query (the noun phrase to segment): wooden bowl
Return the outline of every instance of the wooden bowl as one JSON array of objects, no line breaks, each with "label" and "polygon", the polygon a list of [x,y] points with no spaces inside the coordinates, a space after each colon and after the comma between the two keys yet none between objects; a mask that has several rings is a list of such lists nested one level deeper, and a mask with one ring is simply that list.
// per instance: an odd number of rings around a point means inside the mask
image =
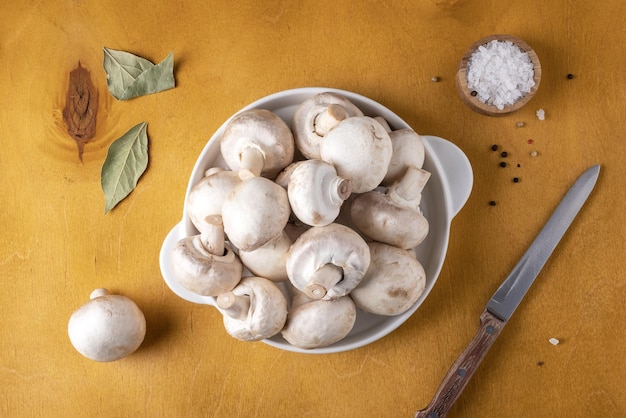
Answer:
[{"label": "wooden bowl", "polygon": [[[491,116],[496,116],[508,114],[517,111],[527,103],[535,94],[539,86],[541,78],[541,66],[537,55],[533,49],[524,41],[511,35],[499,34],[495,34],[483,38],[473,43],[463,56],[459,64],[456,75],[456,84],[459,95],[465,104],[475,111],[479,113]],[[535,84],[529,92],[512,104],[507,106],[500,110],[496,106],[484,103],[475,96],[472,96],[472,90],[468,88],[467,71],[468,62],[472,54],[477,50],[479,46],[486,44],[493,40],[504,41],[509,41],[516,45],[523,51],[527,53],[533,65],[534,75],[533,77]]]}]

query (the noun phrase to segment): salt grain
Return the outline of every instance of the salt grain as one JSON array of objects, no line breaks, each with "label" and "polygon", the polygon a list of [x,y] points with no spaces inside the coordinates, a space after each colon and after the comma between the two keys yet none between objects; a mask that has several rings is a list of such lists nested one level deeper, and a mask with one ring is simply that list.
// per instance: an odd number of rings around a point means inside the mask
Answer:
[{"label": "salt grain", "polygon": [[506,106],[513,104],[528,93],[535,84],[533,79],[534,75],[533,65],[528,54],[512,42],[493,40],[479,47],[470,57],[468,61],[467,76],[469,89],[477,92],[477,98],[482,102],[496,107],[501,111]]},{"label": "salt grain", "polygon": [[536,115],[538,119],[538,120],[542,121],[545,120],[545,111],[543,109],[539,109],[536,111]]},{"label": "salt grain", "polygon": [[561,342],[558,339],[554,338],[550,338],[549,341],[552,345],[556,345],[555,346],[559,344]]}]

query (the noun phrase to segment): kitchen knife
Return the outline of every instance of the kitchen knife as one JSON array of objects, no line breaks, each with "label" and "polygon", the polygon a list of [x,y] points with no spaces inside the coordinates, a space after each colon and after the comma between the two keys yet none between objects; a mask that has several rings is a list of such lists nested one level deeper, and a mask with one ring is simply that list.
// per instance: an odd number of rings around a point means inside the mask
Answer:
[{"label": "kitchen knife", "polygon": [[550,256],[595,186],[601,166],[595,165],[584,172],[569,190],[530,247],[520,260],[489,301],[485,309],[480,316],[480,326],[478,332],[465,350],[456,360],[444,378],[427,408],[415,412],[415,418],[440,418],[446,415],[462,391],[497,338]]}]

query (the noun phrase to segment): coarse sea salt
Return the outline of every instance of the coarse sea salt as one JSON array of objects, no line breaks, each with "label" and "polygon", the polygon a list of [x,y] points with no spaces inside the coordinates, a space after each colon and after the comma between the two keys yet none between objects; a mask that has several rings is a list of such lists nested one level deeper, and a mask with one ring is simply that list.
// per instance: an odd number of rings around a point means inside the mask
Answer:
[{"label": "coarse sea salt", "polygon": [[476,93],[476,97],[483,103],[494,106],[501,110],[506,106],[513,104],[527,94],[535,84],[533,65],[529,55],[519,47],[510,41],[503,41],[493,40],[480,46],[471,55],[468,61],[467,72],[468,87]]},{"label": "coarse sea salt", "polygon": [[545,111],[542,109],[538,109],[536,112],[537,119],[541,121],[545,120]]}]

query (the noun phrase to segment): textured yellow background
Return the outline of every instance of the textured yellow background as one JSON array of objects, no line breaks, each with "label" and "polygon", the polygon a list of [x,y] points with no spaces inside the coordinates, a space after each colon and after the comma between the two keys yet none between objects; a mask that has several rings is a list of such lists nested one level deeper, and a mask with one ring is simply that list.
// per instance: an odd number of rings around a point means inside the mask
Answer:
[{"label": "textured yellow background", "polygon": [[[484,304],[532,240],[569,185],[587,166],[603,164],[598,187],[449,416],[467,417],[617,417],[626,415],[624,329],[626,215],[624,211],[626,86],[624,74],[626,3],[620,0],[490,1],[165,1],[5,1],[1,8],[0,43],[0,146],[0,225],[0,417],[408,417],[427,404],[446,371],[474,334]],[[217,310],[188,303],[174,295],[162,280],[157,258],[163,238],[180,219],[189,174],[206,141],[227,117],[252,101],[276,91],[303,86],[324,86],[351,90],[376,100],[395,111],[420,133],[442,136],[462,147],[474,167],[475,185],[468,203],[453,222],[448,258],[432,294],[409,321],[383,340],[351,352],[320,356],[284,352],[260,343],[241,343],[226,335]],[[544,75],[537,96],[521,112],[494,119],[471,112],[457,96],[453,79],[459,59],[473,41],[491,33],[509,33],[525,40],[538,52]],[[81,357],[70,344],[66,331],[68,318],[98,286],[132,297],[147,315],[147,339],[136,354],[114,363],[97,363]],[[149,122],[150,164],[134,193],[106,216],[99,180],[101,166],[110,142],[141,121]],[[131,51],[157,63],[174,51],[176,89],[120,103],[108,94],[102,63],[102,47]],[[69,73],[79,62],[90,71],[101,97],[96,138],[86,146],[82,163],[61,119]],[[494,143],[509,152],[510,167],[500,168],[498,155],[489,150]],[[541,122],[533,115],[538,108],[545,108],[547,119]],[[552,336],[562,340],[557,347],[547,343]]]}]

